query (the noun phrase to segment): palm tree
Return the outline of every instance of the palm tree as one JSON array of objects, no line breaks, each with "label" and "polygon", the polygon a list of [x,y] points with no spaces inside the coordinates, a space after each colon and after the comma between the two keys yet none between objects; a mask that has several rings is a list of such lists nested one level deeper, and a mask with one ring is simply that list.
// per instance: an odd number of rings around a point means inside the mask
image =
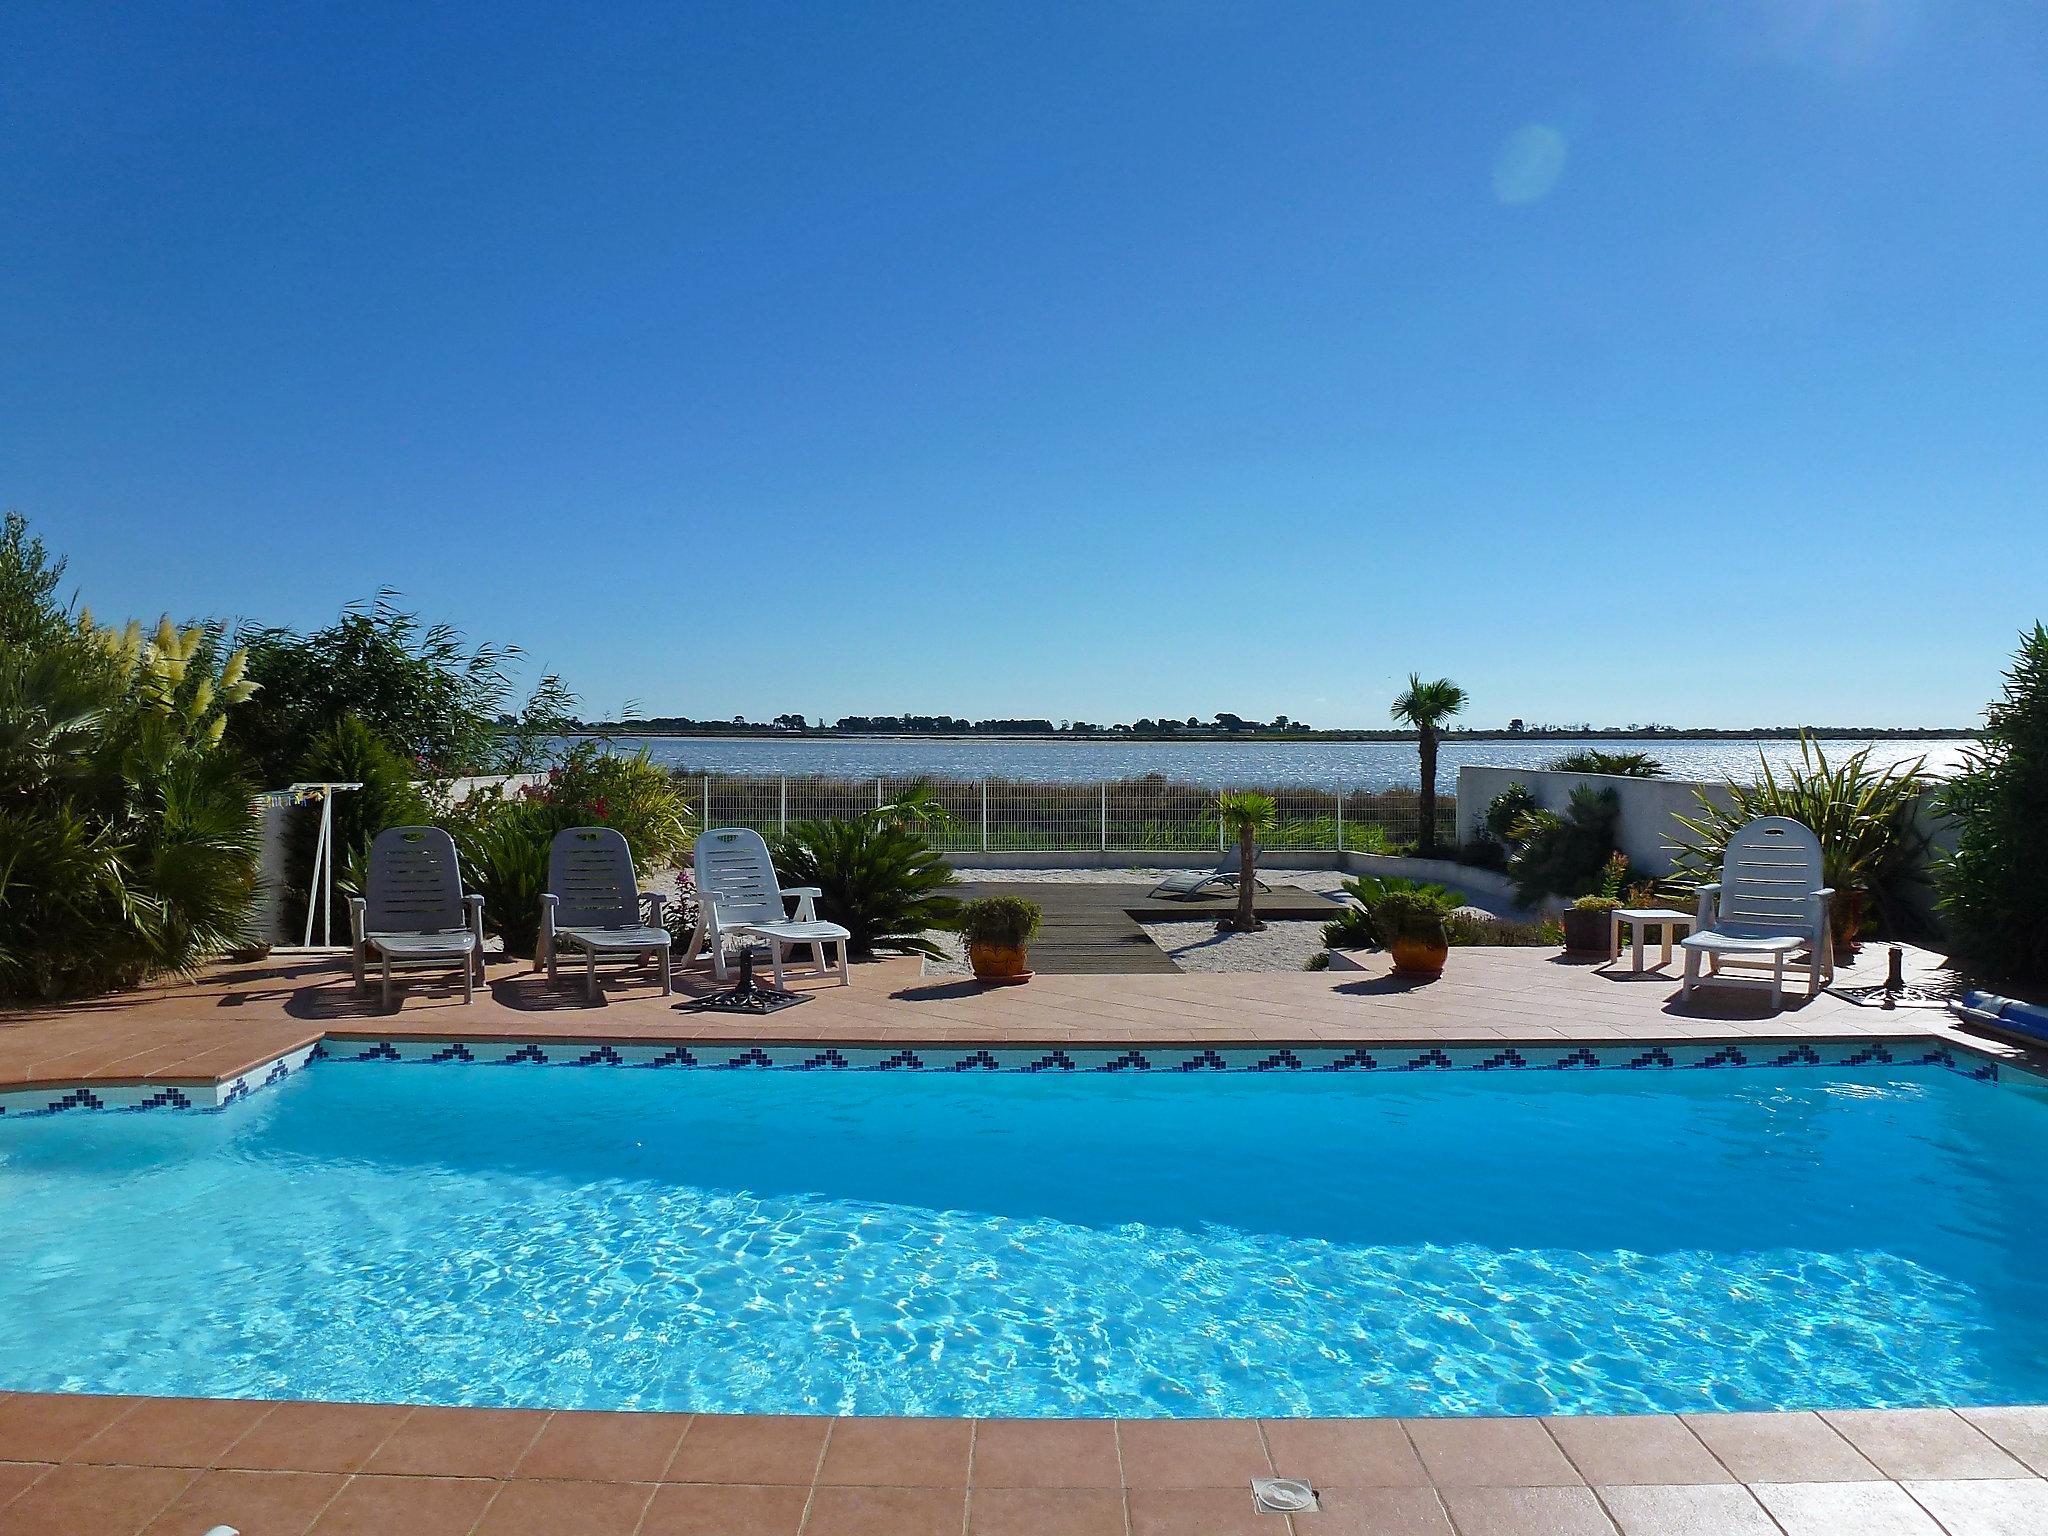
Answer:
[{"label": "palm tree", "polygon": [[1271,796],[1257,790],[1219,793],[1217,804],[1218,815],[1225,829],[1237,836],[1239,849],[1238,908],[1231,925],[1239,932],[1252,932],[1262,927],[1255,913],[1257,845],[1258,835],[1271,829],[1277,822],[1277,804]]},{"label": "palm tree", "polygon": [[1469,698],[1465,690],[1446,677],[1425,683],[1417,673],[1411,673],[1407,689],[1394,700],[1390,712],[1394,719],[1412,726],[1418,733],[1421,772],[1419,854],[1424,857],[1434,856],[1436,843],[1435,813],[1438,748],[1442,721],[1464,710]]}]

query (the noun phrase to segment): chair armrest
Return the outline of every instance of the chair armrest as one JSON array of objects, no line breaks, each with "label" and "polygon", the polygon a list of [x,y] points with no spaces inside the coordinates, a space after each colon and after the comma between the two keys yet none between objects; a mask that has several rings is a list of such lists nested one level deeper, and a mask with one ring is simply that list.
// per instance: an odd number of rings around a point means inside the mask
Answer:
[{"label": "chair armrest", "polygon": [[478,949],[480,954],[484,942],[483,919],[485,900],[481,894],[467,894],[464,899],[469,917],[469,926],[477,941]]},{"label": "chair armrest", "polygon": [[795,921],[815,921],[815,901],[823,894],[821,889],[816,887],[793,887],[785,889],[782,893],[785,899],[796,898],[797,902]]},{"label": "chair armrest", "polygon": [[1711,929],[1716,919],[1720,886],[1719,882],[1700,885],[1696,892],[1698,901],[1695,924],[1696,930],[1703,931]]},{"label": "chair armrest", "polygon": [[540,898],[539,942],[536,952],[538,957],[544,958],[550,951],[556,926],[556,916],[559,900],[556,894],[543,892]]},{"label": "chair armrest", "polygon": [[348,906],[354,944],[359,948],[366,938],[367,916],[367,900],[360,896],[349,897]]},{"label": "chair armrest", "polygon": [[663,927],[666,898],[664,893],[656,891],[639,893],[641,901],[646,902],[650,927]]}]

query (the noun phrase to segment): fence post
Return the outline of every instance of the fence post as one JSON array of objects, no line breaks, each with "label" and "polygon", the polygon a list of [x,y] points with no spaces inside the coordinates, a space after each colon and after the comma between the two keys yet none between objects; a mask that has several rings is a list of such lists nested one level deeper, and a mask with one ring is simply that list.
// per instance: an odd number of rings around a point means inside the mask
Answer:
[{"label": "fence post", "polygon": [[778,823],[779,833],[787,834],[787,775],[780,777],[779,786],[779,816]]},{"label": "fence post", "polygon": [[1100,803],[1100,850],[1106,852],[1108,847],[1107,786],[1106,782],[1099,785]]},{"label": "fence post", "polygon": [[985,854],[989,849],[989,819],[988,782],[985,777],[981,782],[981,848]]},{"label": "fence post", "polygon": [[1218,836],[1217,849],[1220,854],[1226,851],[1226,841],[1224,821],[1219,808],[1218,815]]},{"label": "fence post", "polygon": [[885,806],[884,789],[884,779],[879,775],[875,781],[876,793],[876,810],[880,810]]},{"label": "fence post", "polygon": [[1343,824],[1344,808],[1344,796],[1341,790],[1336,793],[1336,812],[1335,816],[1336,848],[1341,853],[1345,848]]},{"label": "fence post", "polygon": [[702,808],[703,825],[707,829],[712,825],[710,811],[711,775],[707,772],[704,777]]}]

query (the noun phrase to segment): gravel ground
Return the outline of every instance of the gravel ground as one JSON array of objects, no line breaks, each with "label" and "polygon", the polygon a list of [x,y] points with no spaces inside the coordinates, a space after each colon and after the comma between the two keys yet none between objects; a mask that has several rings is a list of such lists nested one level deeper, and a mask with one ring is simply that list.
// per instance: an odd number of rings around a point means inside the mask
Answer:
[{"label": "gravel ground", "polygon": [[1186,972],[1301,971],[1310,956],[1324,948],[1321,937],[1322,922],[1302,920],[1272,921],[1261,931],[1250,933],[1219,933],[1214,920],[1142,924],[1147,934]]}]

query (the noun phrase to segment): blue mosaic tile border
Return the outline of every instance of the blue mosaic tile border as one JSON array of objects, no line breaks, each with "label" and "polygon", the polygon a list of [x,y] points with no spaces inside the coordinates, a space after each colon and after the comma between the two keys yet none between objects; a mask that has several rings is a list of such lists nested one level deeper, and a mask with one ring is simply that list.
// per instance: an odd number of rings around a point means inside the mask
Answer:
[{"label": "blue mosaic tile border", "polygon": [[329,1040],[315,1048],[315,1059],[357,1063],[527,1065],[539,1066],[928,1072],[1089,1072],[1093,1073],[1535,1071],[1897,1066],[1945,1068],[1982,1081],[1997,1081],[2000,1063],[1938,1041],[1904,1039],[1879,1042],[1703,1042],[1691,1044],[1415,1045],[1248,1047],[1161,1046],[1084,1048],[939,1046],[859,1047],[792,1043],[746,1045],[434,1040]]},{"label": "blue mosaic tile border", "polygon": [[[661,1068],[704,1070],[1133,1073],[1193,1074],[1223,1072],[1380,1073],[1659,1070],[1887,1066],[1936,1067],[1988,1083],[2001,1080],[2001,1062],[1936,1040],[1908,1038],[1873,1042],[1702,1042],[1689,1044],[1415,1045],[1248,1047],[1165,1046],[1070,1048],[996,1048],[961,1046],[858,1047],[792,1043],[747,1045],[372,1039],[328,1040],[261,1065],[218,1085],[121,1085],[55,1086],[0,1094],[0,1116],[11,1119],[81,1110],[221,1110],[316,1063]],[[2005,1074],[2029,1079],[2034,1075],[2008,1063]]]},{"label": "blue mosaic tile border", "polygon": [[263,1088],[272,1087],[305,1068],[320,1052],[317,1044],[260,1064],[240,1076],[214,1084],[97,1084],[58,1086],[0,1092],[0,1118],[13,1119],[83,1110],[138,1112],[163,1109],[215,1111],[234,1104]]}]

